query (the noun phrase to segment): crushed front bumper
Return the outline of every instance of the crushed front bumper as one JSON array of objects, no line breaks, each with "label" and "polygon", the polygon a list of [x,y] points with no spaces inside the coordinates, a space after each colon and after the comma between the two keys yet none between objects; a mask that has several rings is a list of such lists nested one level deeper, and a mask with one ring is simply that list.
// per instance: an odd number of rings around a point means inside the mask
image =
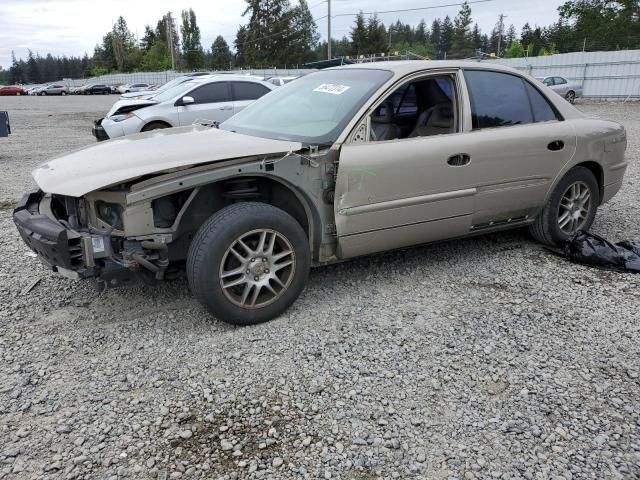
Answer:
[{"label": "crushed front bumper", "polygon": [[109,136],[102,125],[102,120],[103,122],[104,118],[101,118],[95,121],[94,120],[94,125],[92,128],[92,134],[96,137],[97,141],[100,141],[109,140]]},{"label": "crushed front bumper", "polygon": [[14,210],[13,219],[19,233],[24,241],[31,250],[37,254],[43,263],[53,270],[63,269],[69,271],[77,272],[79,278],[85,278],[93,275],[92,269],[85,268],[83,260],[83,250],[80,236],[70,236],[67,228],[39,212],[39,203],[42,197],[42,192],[36,191],[24,195]]}]

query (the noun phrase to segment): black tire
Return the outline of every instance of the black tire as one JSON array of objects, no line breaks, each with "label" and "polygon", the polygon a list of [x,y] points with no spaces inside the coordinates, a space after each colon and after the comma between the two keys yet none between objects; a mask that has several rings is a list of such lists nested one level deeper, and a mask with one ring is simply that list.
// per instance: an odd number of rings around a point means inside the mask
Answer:
[{"label": "black tire", "polygon": [[[187,261],[187,275],[190,287],[196,299],[201,303],[217,318],[228,323],[241,326],[255,324],[271,320],[285,311],[298,297],[306,285],[310,267],[311,258],[308,238],[299,223],[286,212],[267,204],[249,202],[235,204],[224,208],[213,215],[200,227],[190,246]],[[278,292],[278,296],[262,307],[243,307],[232,302],[222,288],[220,277],[221,268],[231,246],[244,235],[260,229],[266,229],[284,237],[289,243],[293,252],[294,266],[289,273],[288,285]]]},{"label": "black tire", "polygon": [[151,130],[159,129],[170,128],[170,125],[167,124],[162,122],[151,122],[143,127],[141,131],[142,132],[153,131]]},{"label": "black tire", "polygon": [[61,96],[66,96],[66,92],[64,91],[62,91],[61,94]]},{"label": "black tire", "polygon": [[46,96],[47,95],[46,92],[41,92],[40,95],[42,96]]},{"label": "black tire", "polygon": [[574,104],[575,102],[576,95],[574,91],[569,91],[565,96],[565,98],[569,103]]},{"label": "black tire", "polygon": [[570,239],[573,233],[569,234],[561,229],[559,223],[559,216],[560,202],[565,193],[571,185],[581,182],[588,187],[591,197],[589,208],[589,212],[584,222],[578,229],[583,230],[588,230],[591,226],[595,218],[598,207],[600,203],[600,196],[598,182],[593,173],[588,169],[584,167],[574,167],[562,178],[553,191],[547,204],[545,205],[533,224],[529,228],[530,232],[535,239],[540,242],[552,246],[562,246]]}]

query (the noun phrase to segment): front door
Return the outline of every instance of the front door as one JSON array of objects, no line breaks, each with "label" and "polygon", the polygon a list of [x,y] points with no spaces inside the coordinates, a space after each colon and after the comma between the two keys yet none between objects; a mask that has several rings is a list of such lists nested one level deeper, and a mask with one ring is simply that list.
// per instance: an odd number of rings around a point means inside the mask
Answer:
[{"label": "front door", "polygon": [[221,122],[231,117],[234,113],[234,106],[230,95],[228,82],[223,81],[205,84],[183,95],[194,98],[194,103],[178,106],[179,123],[181,126],[193,124],[196,120],[204,120]]},{"label": "front door", "polygon": [[[365,143],[347,143],[341,147],[334,203],[339,257],[345,258],[463,235],[469,232],[473,210],[474,179],[477,174],[475,164],[461,148],[461,139],[466,135],[460,132],[459,92],[455,72],[438,75],[427,75],[414,79],[410,88],[406,83],[398,86],[394,93],[381,100],[371,113],[375,119],[384,111],[383,129]],[[420,128],[404,129],[396,123],[396,114],[403,112],[403,105],[390,105],[397,91],[407,91],[407,87],[418,95],[410,99],[412,105],[419,105],[422,113],[414,116],[417,122],[426,121]],[[441,113],[437,115],[429,112],[437,109]],[[389,139],[384,141],[373,141],[377,138]]]},{"label": "front door", "polygon": [[435,137],[421,137],[409,139],[346,145],[341,150],[334,205],[340,257],[345,258],[463,235],[469,232],[473,210],[473,197],[477,191],[473,187],[474,166],[472,162],[466,165],[458,165],[457,155],[461,155],[459,134],[454,133]]}]

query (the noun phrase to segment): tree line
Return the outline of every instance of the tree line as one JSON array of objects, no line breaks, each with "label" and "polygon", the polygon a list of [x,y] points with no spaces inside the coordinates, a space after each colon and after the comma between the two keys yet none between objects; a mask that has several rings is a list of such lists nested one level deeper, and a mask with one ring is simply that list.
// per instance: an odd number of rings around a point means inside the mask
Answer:
[{"label": "tree line", "polygon": [[[142,38],[137,40],[122,16],[118,18],[112,28],[95,47],[91,57],[53,57],[50,53],[43,57],[30,51],[26,60],[13,58],[9,71],[0,69],[0,83],[37,83],[117,72],[154,71],[173,69],[184,71],[297,66],[326,58],[327,42],[321,41],[317,26],[306,0],[301,0],[294,6],[287,0],[245,0],[246,6],[243,16],[248,21],[238,28],[232,48],[222,36],[218,35],[208,49],[202,46],[200,28],[194,11],[186,8],[177,19],[169,11],[153,25],[146,25]],[[484,34],[473,20],[471,7],[465,2],[455,17],[436,18],[429,24],[423,19],[414,25],[397,21],[386,26],[376,15],[357,14],[349,34],[332,41],[332,53],[338,57],[380,56],[409,51],[418,56],[435,59],[467,58],[481,56],[511,57],[534,56],[577,51],[629,49],[640,48],[640,0],[569,0],[559,7],[557,21],[547,26],[525,24],[518,34],[514,25],[506,26],[501,16],[490,32]]]}]

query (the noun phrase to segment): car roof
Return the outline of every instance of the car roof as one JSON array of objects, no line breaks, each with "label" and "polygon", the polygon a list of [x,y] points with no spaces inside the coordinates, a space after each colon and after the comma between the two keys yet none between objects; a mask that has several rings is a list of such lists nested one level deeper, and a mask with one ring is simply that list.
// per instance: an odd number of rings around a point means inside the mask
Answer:
[{"label": "car roof", "polygon": [[206,83],[215,80],[225,81],[234,80],[241,80],[259,82],[264,81],[259,77],[246,75],[228,74],[214,74],[205,76],[195,77],[188,81],[191,83]]},{"label": "car roof", "polygon": [[512,67],[501,65],[497,63],[484,61],[460,60],[406,60],[404,61],[390,61],[372,62],[346,65],[328,68],[325,70],[360,69],[371,69],[391,71],[397,76],[402,76],[418,72],[429,70],[453,68],[469,68],[502,71],[510,73],[521,73]]}]

